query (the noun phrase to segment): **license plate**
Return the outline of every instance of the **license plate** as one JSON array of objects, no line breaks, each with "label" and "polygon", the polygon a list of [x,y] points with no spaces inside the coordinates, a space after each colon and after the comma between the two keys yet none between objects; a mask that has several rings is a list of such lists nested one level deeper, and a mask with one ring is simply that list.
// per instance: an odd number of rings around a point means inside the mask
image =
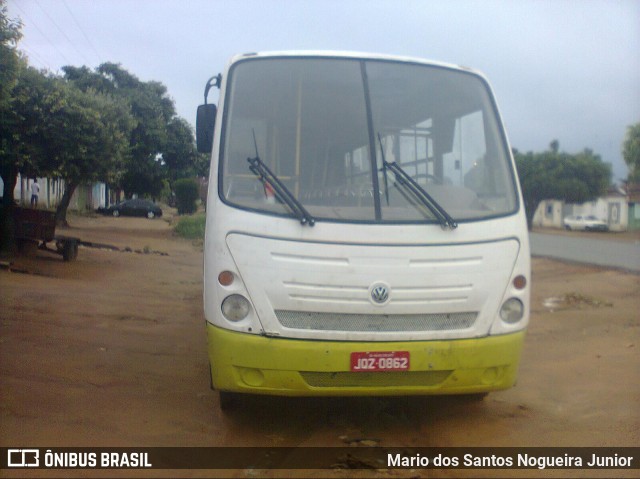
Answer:
[{"label": "license plate", "polygon": [[410,364],[410,356],[408,351],[391,351],[387,352],[351,352],[351,371],[356,372],[398,371],[404,371],[409,370]]}]

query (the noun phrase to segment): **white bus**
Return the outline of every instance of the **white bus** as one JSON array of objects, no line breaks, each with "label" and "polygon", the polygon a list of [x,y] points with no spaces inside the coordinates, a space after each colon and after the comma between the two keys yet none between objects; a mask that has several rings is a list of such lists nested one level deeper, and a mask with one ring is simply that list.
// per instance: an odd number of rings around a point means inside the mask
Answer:
[{"label": "white bus", "polygon": [[[224,73],[208,81],[204,103],[198,110],[197,137],[199,151],[212,152],[204,252],[204,304],[212,385],[219,392],[223,409],[240,393],[296,396],[469,394],[477,396],[514,386],[529,315],[530,257],[524,207],[509,144],[490,88],[484,76],[467,68],[410,58],[340,52],[290,52],[240,54],[231,59]],[[206,104],[211,86],[220,87],[219,105]]]}]

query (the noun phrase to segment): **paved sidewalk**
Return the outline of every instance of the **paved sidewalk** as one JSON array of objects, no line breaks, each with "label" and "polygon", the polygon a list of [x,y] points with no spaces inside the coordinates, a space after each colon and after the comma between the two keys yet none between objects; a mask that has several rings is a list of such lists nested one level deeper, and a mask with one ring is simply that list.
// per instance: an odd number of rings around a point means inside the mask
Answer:
[{"label": "paved sidewalk", "polygon": [[542,256],[588,264],[616,268],[640,273],[640,242],[600,239],[577,236],[538,233],[530,232],[531,253],[535,256]]}]

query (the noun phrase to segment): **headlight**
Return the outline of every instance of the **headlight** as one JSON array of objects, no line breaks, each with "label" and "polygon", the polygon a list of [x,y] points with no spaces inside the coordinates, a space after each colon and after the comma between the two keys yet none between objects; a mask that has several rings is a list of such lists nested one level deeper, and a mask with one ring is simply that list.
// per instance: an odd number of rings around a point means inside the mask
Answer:
[{"label": "headlight", "polygon": [[224,317],[230,321],[240,321],[248,315],[250,311],[250,305],[248,300],[244,297],[237,294],[233,294],[224,299],[221,307]]},{"label": "headlight", "polygon": [[519,299],[515,298],[509,298],[502,306],[500,312],[501,317],[504,322],[512,324],[517,322],[523,318],[524,312],[524,308],[523,304]]}]

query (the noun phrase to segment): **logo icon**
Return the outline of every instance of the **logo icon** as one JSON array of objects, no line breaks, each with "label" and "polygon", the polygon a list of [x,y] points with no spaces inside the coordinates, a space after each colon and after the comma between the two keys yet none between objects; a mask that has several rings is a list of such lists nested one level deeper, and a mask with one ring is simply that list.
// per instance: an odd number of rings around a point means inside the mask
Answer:
[{"label": "logo icon", "polygon": [[386,303],[389,299],[390,290],[387,285],[378,283],[373,285],[370,289],[371,298],[375,304],[382,304]]},{"label": "logo icon", "polygon": [[7,459],[8,463],[8,467],[39,467],[39,449],[8,449],[8,455]]}]

